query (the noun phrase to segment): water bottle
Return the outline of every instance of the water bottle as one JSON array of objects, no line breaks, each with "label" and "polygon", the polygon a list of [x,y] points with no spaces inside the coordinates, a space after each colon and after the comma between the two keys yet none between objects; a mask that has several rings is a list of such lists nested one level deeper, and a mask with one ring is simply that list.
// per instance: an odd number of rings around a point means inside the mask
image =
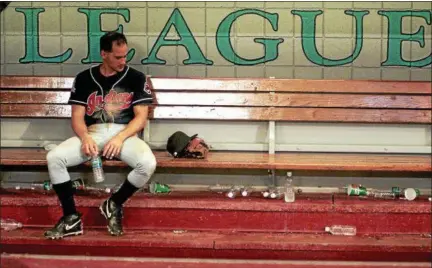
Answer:
[{"label": "water bottle", "polygon": [[419,196],[420,196],[420,190],[415,188],[408,188],[392,187],[392,191],[395,195],[397,197],[411,201],[415,199]]},{"label": "water bottle", "polygon": [[22,223],[16,221],[12,219],[0,219],[0,223],[1,229],[5,230],[6,231],[14,230],[20,228],[22,228]]},{"label": "water bottle", "polygon": [[288,178],[286,179],[285,190],[285,194],[284,198],[285,202],[290,202],[290,203],[295,201],[295,194],[294,189],[292,183],[292,179]]},{"label": "water bottle", "polygon": [[420,195],[420,191],[418,189],[412,188],[407,188],[403,191],[405,199],[409,200],[410,201],[414,200],[415,199]]},{"label": "water bottle", "polygon": [[107,187],[100,188],[96,187],[92,187],[86,186],[85,189],[86,191],[94,193],[106,193],[108,194],[112,192],[112,189],[111,189]]},{"label": "water bottle", "polygon": [[100,156],[93,156],[91,160],[93,172],[94,178],[94,182],[96,183],[100,183],[104,181],[105,179],[105,178],[102,165],[102,160]]},{"label": "water bottle", "polygon": [[261,192],[263,197],[265,198],[269,198],[270,194],[271,193],[267,190],[262,192]]},{"label": "water bottle", "polygon": [[252,191],[252,189],[248,187],[242,187],[240,190],[241,196],[246,197],[251,195]]},{"label": "water bottle", "polygon": [[284,194],[280,192],[277,189],[276,191],[272,191],[270,194],[270,198],[273,199],[282,199],[284,195]]},{"label": "water bottle", "polygon": [[72,187],[76,190],[85,190],[86,187],[83,179],[81,178],[79,178],[75,180],[72,180]]},{"label": "water bottle", "polygon": [[235,198],[237,194],[235,191],[231,190],[226,193],[226,197],[231,198]]},{"label": "water bottle", "polygon": [[48,180],[46,181],[41,182],[43,183],[31,183],[30,186],[26,185],[22,186],[14,186],[15,190],[30,190],[35,192],[44,193],[44,194],[52,190],[52,185],[50,181]]},{"label": "water bottle", "polygon": [[271,187],[267,189],[266,190],[261,192],[263,197],[266,198],[276,198],[276,192],[278,192],[278,191],[275,187]]},{"label": "water bottle", "polygon": [[230,190],[232,186],[228,185],[224,185],[216,184],[217,185],[209,186],[209,190],[213,192],[216,192],[221,193],[227,191],[229,191]]},{"label": "water bottle", "polygon": [[234,198],[238,195],[239,191],[240,190],[236,187],[232,187],[225,195],[226,195],[226,197],[230,198]]},{"label": "water bottle", "polygon": [[106,194],[110,194],[112,192],[110,188],[106,187],[99,188],[97,187],[91,187],[87,186],[86,185],[85,190],[86,193],[98,196],[102,196]]},{"label": "water bottle", "polygon": [[373,198],[384,199],[394,199],[396,198],[396,194],[392,192],[386,191],[371,191],[369,195],[375,197]]},{"label": "water bottle", "polygon": [[325,231],[330,233],[334,235],[354,236],[356,235],[356,227],[354,226],[336,225],[332,225],[334,226],[327,226],[325,227]]}]

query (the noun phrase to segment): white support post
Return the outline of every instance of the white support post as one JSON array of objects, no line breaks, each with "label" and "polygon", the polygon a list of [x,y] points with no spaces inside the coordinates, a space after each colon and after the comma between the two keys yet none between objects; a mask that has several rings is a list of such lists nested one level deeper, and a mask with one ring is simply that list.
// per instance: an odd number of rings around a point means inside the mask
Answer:
[{"label": "white support post", "polygon": [[[269,120],[268,138],[269,146],[269,154],[274,155],[275,153],[275,138],[276,140],[275,133],[275,121],[273,120]],[[270,91],[269,95],[274,95],[274,91]],[[274,79],[276,77],[270,77],[270,79]]]},{"label": "white support post", "polygon": [[[142,139],[150,146],[149,144],[150,140],[150,121],[147,117],[147,121],[143,132],[142,133]],[[152,75],[146,75],[146,83],[149,83],[150,86],[153,91],[153,86],[150,79],[151,79]]]},{"label": "white support post", "polygon": [[142,137],[144,141],[148,144],[149,144],[150,138],[150,120],[147,119],[147,122],[144,129],[143,133],[143,137]]},{"label": "white support post", "polygon": [[[275,121],[273,120],[269,120],[268,129],[268,143],[269,147],[268,149],[269,155],[274,155],[275,153],[275,139],[276,141],[275,134]],[[270,170],[269,171],[269,176],[271,176],[272,183],[275,188],[276,186],[276,173],[274,169]],[[270,91],[269,93],[270,95],[274,95],[274,91]],[[274,79],[276,77],[269,77],[270,79]]]},{"label": "white support post", "polygon": [[275,121],[269,121],[268,137],[269,141],[269,154],[274,155],[275,153]]}]

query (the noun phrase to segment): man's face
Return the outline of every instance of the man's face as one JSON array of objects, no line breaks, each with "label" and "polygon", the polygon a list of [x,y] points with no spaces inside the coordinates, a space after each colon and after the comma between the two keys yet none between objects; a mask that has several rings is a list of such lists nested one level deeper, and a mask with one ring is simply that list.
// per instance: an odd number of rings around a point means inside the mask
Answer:
[{"label": "man's face", "polygon": [[104,63],[105,63],[112,69],[118,72],[124,71],[123,70],[126,64],[126,58],[128,50],[128,48],[127,44],[122,44],[118,45],[115,41],[114,43],[113,41],[112,52],[102,51],[101,55],[103,59]]}]

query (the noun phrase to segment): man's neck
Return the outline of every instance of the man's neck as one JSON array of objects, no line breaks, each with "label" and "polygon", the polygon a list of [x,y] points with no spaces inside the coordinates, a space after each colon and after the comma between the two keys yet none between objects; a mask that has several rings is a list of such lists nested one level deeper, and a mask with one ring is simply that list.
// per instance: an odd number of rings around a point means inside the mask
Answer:
[{"label": "man's neck", "polygon": [[107,77],[112,76],[114,75],[118,73],[116,71],[112,69],[108,66],[106,64],[102,63],[99,68],[100,73],[104,76]]}]

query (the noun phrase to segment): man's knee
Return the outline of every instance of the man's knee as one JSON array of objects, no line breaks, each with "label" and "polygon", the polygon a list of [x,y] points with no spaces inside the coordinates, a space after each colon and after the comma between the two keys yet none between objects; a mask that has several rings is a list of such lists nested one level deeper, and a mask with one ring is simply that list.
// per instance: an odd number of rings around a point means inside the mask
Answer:
[{"label": "man's knee", "polygon": [[148,176],[151,176],[154,172],[156,168],[157,162],[156,164],[156,159],[153,153],[147,153],[140,154],[138,159],[139,159],[137,167],[139,173],[144,174]]},{"label": "man's knee", "polygon": [[59,155],[55,149],[53,149],[47,153],[46,158],[48,166],[53,165],[61,164],[61,159]]},{"label": "man's knee", "polygon": [[151,152],[147,152],[147,153],[138,154],[136,155],[138,160],[137,164],[133,171],[129,174],[128,178],[131,183],[136,187],[140,188],[144,186],[146,184],[153,174],[156,168],[156,161],[155,157]]}]

